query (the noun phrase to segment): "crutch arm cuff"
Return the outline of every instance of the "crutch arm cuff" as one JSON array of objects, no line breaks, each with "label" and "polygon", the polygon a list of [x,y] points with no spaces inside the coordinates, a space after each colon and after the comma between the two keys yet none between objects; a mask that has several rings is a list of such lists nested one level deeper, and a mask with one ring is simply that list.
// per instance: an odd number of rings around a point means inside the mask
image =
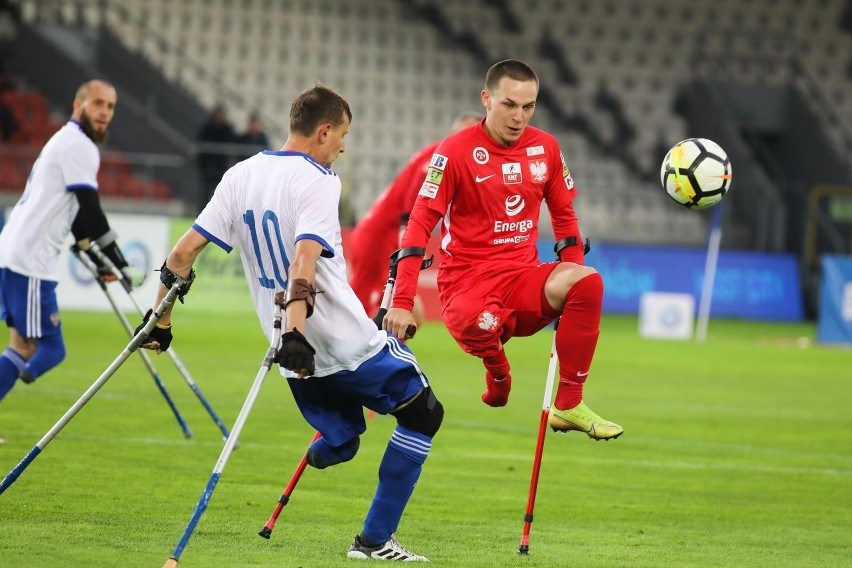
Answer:
[{"label": "crutch arm cuff", "polygon": [[584,264],[584,255],[590,251],[590,243],[588,239],[583,243],[580,236],[572,235],[563,238],[557,241],[554,247],[554,251],[559,259],[563,262],[573,262],[582,265]]},{"label": "crutch arm cuff", "polygon": [[289,280],[287,291],[287,298],[284,304],[284,310],[291,303],[297,301],[305,301],[306,305],[306,318],[308,318],[313,314],[315,301],[315,297],[318,292],[308,280],[301,278]]},{"label": "crutch arm cuff", "polygon": [[177,297],[181,303],[184,303],[184,297],[188,292],[195,278],[195,272],[191,268],[189,275],[186,279],[182,279],[168,268],[165,260],[162,266],[159,270],[160,274],[160,281],[167,289],[171,289],[172,287],[179,279],[183,281],[177,291]]}]

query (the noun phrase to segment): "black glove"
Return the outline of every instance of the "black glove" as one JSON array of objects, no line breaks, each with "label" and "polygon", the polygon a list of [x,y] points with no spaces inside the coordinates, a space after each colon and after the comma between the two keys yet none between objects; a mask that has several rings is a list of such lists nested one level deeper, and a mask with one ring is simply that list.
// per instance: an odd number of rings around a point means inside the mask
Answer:
[{"label": "black glove", "polygon": [[[168,348],[172,339],[171,324],[166,327],[162,327],[158,322],[148,335],[148,339],[143,342],[143,344],[153,341],[157,341],[160,345],[159,349],[165,352]],[[142,324],[137,327],[134,333],[134,337],[138,334],[147,323],[153,313],[153,309],[149,309],[144,316]]]},{"label": "black glove", "polygon": [[296,328],[284,334],[282,338],[283,342],[281,347],[277,352],[274,361],[284,368],[302,375],[306,377],[312,375],[315,370],[315,365],[314,356],[316,352],[304,336]]}]

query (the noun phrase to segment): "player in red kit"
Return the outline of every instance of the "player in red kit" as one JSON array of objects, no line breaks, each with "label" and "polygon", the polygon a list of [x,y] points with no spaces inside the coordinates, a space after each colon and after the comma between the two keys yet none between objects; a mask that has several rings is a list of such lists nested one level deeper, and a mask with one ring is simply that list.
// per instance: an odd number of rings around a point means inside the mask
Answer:
[{"label": "player in red kit", "polygon": [[[377,312],[386,280],[389,256],[399,247],[400,229],[406,222],[431,159],[441,141],[436,141],[418,151],[407,163],[352,231],[347,247],[346,254],[350,284],[367,312],[371,316]],[[478,123],[482,116],[479,112],[468,111],[458,115],[451,124],[450,135]],[[421,319],[419,313],[416,318],[419,324]]]},{"label": "player in red kit", "polygon": [[[624,428],[597,415],[583,401],[583,387],[589,372],[599,333],[603,287],[601,276],[592,268],[584,265],[582,240],[572,203],[576,189],[555,137],[528,124],[534,112],[539,85],[535,72],[523,62],[508,59],[489,68],[481,98],[487,114],[480,124],[451,136],[439,145],[430,163],[402,239],[402,247],[425,247],[434,224],[441,220],[441,263],[437,279],[444,323],[463,350],[484,360],[487,390],[481,399],[493,407],[507,404],[511,386],[510,366],[502,346],[513,336],[530,336],[561,316],[555,338],[560,380],[547,422],[556,431],[582,431],[595,440],[617,438]],[[411,312],[421,259],[415,256],[399,260],[395,296],[382,326],[402,339],[409,325],[415,324]],[[557,242],[565,238],[570,245],[560,251],[560,262],[540,263],[537,252],[538,221],[542,201],[546,201]]]}]

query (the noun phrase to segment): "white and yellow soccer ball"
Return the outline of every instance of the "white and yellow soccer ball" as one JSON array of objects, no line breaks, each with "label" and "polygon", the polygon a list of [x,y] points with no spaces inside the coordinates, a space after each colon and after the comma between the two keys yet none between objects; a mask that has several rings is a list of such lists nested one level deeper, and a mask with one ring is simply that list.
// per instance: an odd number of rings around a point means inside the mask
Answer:
[{"label": "white and yellow soccer ball", "polygon": [[731,163],[725,151],[717,143],[705,138],[689,138],[674,145],[665,156],[661,168],[661,183],[670,198],[682,206],[694,209],[705,209],[718,203],[727,193],[731,185],[732,175]]}]

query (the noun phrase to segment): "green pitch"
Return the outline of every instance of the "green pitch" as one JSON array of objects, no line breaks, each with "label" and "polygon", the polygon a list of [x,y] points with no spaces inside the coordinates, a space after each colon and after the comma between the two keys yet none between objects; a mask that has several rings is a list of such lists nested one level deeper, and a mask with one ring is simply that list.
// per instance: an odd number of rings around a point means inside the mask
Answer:
[{"label": "green pitch", "polygon": [[[615,442],[594,442],[579,434],[547,436],[528,558],[518,554],[552,332],[508,344],[515,385],[509,407],[494,410],[480,403],[484,375],[478,360],[463,354],[439,324],[425,325],[411,344],[446,408],[446,416],[398,534],[403,544],[439,565],[466,567],[564,566],[609,567],[848,566],[852,557],[852,351],[813,345],[813,326],[712,321],[707,344],[640,340],[635,317],[605,317],[598,352],[586,390],[586,401],[600,414],[622,424],[627,432]],[[158,567],[171,556],[223,446],[218,430],[165,355],[155,359],[163,379],[196,436],[186,441],[137,355],[133,356],[0,498],[0,566],[56,567],[61,566]],[[359,531],[375,487],[377,467],[394,422],[381,416],[370,422],[354,461],[322,471],[307,469],[268,542],[258,536],[313,433],[296,411],[285,382],[271,372],[207,509],[181,557],[180,567],[361,565],[344,557],[352,538]],[[0,477],[8,473],[121,351],[128,341],[114,315],[65,312],[64,325],[69,351],[66,362],[32,386],[19,384],[0,406]],[[202,310],[191,294],[176,313],[174,346],[222,420],[232,426],[267,347],[247,302],[227,313]]]}]

